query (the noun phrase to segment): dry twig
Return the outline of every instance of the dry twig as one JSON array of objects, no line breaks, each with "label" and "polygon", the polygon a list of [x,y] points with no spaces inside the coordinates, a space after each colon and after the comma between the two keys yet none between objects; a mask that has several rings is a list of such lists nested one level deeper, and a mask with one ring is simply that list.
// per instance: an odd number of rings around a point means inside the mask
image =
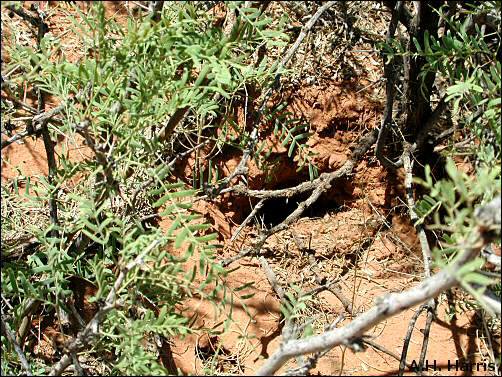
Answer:
[{"label": "dry twig", "polygon": [[1,331],[4,336],[6,336],[13,346],[15,351],[19,358],[21,365],[25,371],[28,376],[32,376],[31,368],[21,348],[16,340],[15,336],[9,327],[8,323],[4,321],[3,315],[1,321]]},{"label": "dry twig", "polygon": [[[412,180],[412,173],[413,163],[410,157],[410,151],[411,147],[408,143],[404,142],[402,158],[405,172],[405,187],[408,207],[411,221],[414,225],[418,234],[423,256],[425,278],[431,277],[431,269],[432,255],[423,224],[417,224],[418,216],[415,210],[415,202],[413,197]],[[415,324],[420,314],[425,309],[427,313],[427,317],[419,362],[418,369],[422,370],[426,354],[432,321],[435,315],[437,305],[435,300],[431,299],[426,304],[421,306],[415,314],[409,324],[407,332],[404,341],[400,363],[399,371],[399,375],[403,375],[406,362],[406,358],[409,344]]]}]

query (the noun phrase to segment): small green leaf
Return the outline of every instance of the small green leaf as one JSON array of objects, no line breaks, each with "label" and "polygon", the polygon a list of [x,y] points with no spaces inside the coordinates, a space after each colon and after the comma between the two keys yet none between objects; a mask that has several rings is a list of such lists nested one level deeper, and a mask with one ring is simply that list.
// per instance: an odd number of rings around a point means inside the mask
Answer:
[{"label": "small green leaf", "polygon": [[190,231],[186,228],[183,228],[178,234],[176,237],[175,242],[175,248],[180,248],[183,243],[185,240],[189,232]]}]

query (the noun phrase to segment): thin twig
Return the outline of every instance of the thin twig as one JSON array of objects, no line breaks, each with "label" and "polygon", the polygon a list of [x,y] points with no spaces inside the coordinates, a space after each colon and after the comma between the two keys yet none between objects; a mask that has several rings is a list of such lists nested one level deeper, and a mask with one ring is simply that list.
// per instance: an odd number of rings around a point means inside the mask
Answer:
[{"label": "thin twig", "polygon": [[[405,172],[405,187],[408,206],[411,220],[418,234],[423,256],[424,268],[424,273],[426,278],[431,277],[431,271],[432,255],[423,224],[417,224],[419,218],[415,210],[415,203],[413,195],[412,182],[412,174],[413,164],[410,157],[410,145],[404,141],[402,159]],[[422,370],[423,365],[425,358],[428,345],[429,336],[433,318],[434,318],[437,304],[435,300],[431,299],[428,303],[419,309],[410,323],[403,348],[400,364],[399,375],[403,374],[409,342],[416,321],[422,309],[427,311],[427,317],[419,362],[418,369]]]},{"label": "thin twig", "polygon": [[247,224],[256,214],[263,206],[266,200],[262,199],[256,204],[256,205],[251,212],[247,217],[240,225],[233,235],[232,236],[230,240],[230,242],[234,242],[242,230]]},{"label": "thin twig", "polygon": [[21,365],[25,371],[28,376],[32,376],[31,368],[23,352],[16,339],[7,322],[5,322],[3,316],[1,318],[1,326],[2,334],[10,341],[13,346],[15,351],[19,358]]}]

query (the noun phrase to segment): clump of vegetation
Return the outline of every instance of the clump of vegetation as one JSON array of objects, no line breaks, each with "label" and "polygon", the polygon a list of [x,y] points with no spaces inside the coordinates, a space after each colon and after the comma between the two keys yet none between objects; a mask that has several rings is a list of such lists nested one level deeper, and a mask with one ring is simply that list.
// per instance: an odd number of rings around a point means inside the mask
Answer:
[{"label": "clump of vegetation", "polygon": [[[107,365],[101,372],[132,375],[173,373],[159,364],[155,342],[191,332],[190,320],[175,307],[184,299],[194,295],[207,298],[216,305],[216,297],[223,289],[218,280],[226,273],[214,259],[216,233],[207,232],[210,226],[191,210],[196,191],[172,173],[176,157],[210,142],[220,147],[244,145],[249,136],[243,129],[235,141],[225,136],[229,123],[214,120],[231,112],[246,86],[265,87],[274,80],[274,65],[265,58],[256,62],[252,55],[258,47],[283,46],[286,40],[280,25],[270,27],[272,20],[262,15],[259,9],[229,4],[239,14],[230,33],[225,35],[220,27],[214,26],[215,18],[196,5],[177,3],[167,4],[157,21],[151,16],[128,18],[126,26],[106,15],[104,3],[97,2],[84,14],[77,5],[69,16],[79,37],[83,55],[76,63],[66,58],[60,41],[50,33],[39,34],[39,46],[19,46],[13,38],[6,43],[6,54],[9,58],[2,70],[11,73],[8,78],[11,93],[20,99],[24,83],[40,93],[41,102],[47,96],[60,105],[46,119],[30,125],[37,133],[46,132],[51,141],[62,135],[69,140],[80,138],[87,147],[86,157],[79,161],[71,160],[65,151],[58,154],[48,148],[49,177],[19,177],[10,185],[2,185],[2,296],[10,309],[6,321],[16,330],[37,311],[44,316],[56,317],[62,333],[72,336],[88,331],[74,352],[91,345],[93,355]],[[97,310],[92,322],[84,323],[75,304],[76,287],[71,281],[81,281],[97,289],[91,300]],[[5,373],[18,374],[20,368],[12,347],[2,354],[2,368]],[[35,358],[34,374],[54,373],[56,367]],[[170,221],[170,227],[164,232],[151,220],[156,214]],[[25,334],[18,332],[18,341],[29,346],[33,341],[29,323]],[[36,224],[30,223],[30,213],[42,210]],[[194,254],[199,262],[190,269],[186,263]],[[172,250],[183,250],[182,256],[176,257]],[[43,29],[43,17],[39,17],[39,31]],[[182,148],[195,140],[197,146]],[[145,340],[153,347],[143,347]]]}]

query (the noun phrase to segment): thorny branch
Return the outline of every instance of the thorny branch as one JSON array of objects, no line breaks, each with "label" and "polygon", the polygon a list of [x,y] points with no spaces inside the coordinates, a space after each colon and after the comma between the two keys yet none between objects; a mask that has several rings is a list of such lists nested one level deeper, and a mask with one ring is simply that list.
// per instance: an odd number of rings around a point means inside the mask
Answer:
[{"label": "thorny branch", "polygon": [[272,375],[291,358],[298,355],[322,351],[343,344],[349,345],[356,339],[362,336],[365,332],[384,320],[414,306],[427,301],[459,283],[459,277],[457,273],[462,266],[476,256],[487,243],[500,236],[500,222],[501,198],[499,196],[474,212],[479,225],[474,229],[469,238],[460,245],[461,251],[451,264],[435,275],[428,278],[415,287],[399,293],[388,294],[376,300],[375,306],[366,312],[360,315],[347,326],[326,332],[306,339],[290,341],[281,345],[278,351],[269,358],[261,368],[257,371],[257,375]]}]

